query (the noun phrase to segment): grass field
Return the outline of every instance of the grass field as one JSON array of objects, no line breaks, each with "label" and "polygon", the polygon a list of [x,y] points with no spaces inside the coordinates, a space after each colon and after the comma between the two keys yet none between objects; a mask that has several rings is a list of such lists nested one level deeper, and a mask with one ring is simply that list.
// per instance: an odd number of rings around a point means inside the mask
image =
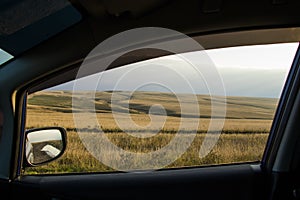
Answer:
[{"label": "grass field", "polygon": [[[165,167],[181,167],[210,165],[228,163],[234,163],[260,160],[262,156],[278,99],[264,98],[234,97],[227,97],[227,112],[223,130],[218,142],[212,151],[205,158],[199,159],[199,150],[208,129],[211,119],[211,100],[209,96],[199,95],[196,102],[192,102],[190,96],[182,94],[180,103],[186,107],[184,113],[180,109],[180,105],[175,95],[167,93],[145,92],[135,92],[132,96],[127,92],[118,92],[114,93],[117,102],[114,106],[119,120],[128,120],[126,113],[130,113],[130,117],[139,127],[128,127],[128,132],[135,132],[143,134],[158,133],[155,136],[147,138],[136,138],[129,135],[119,128],[115,121],[111,112],[111,92],[98,92],[95,97],[95,100],[87,100],[94,103],[98,122],[105,134],[111,142],[125,150],[140,153],[152,152],[164,147],[173,139],[180,125],[180,121],[184,118],[186,126],[184,130],[186,133],[183,137],[189,137],[189,133],[197,133],[196,137],[191,145],[185,153],[173,163]],[[73,120],[72,105],[72,94],[67,91],[45,91],[35,93],[29,96],[28,102],[27,119],[27,128],[33,128],[49,126],[62,126],[67,130],[68,142],[68,146],[64,155],[58,160],[41,167],[28,168],[24,172],[28,174],[37,173],[44,173],[85,172],[114,171],[110,167],[106,166],[93,157],[85,148],[76,132]],[[158,113],[152,113],[157,121],[165,120],[163,127],[149,127],[145,128],[151,121],[148,112],[152,105],[159,104],[164,107],[167,114],[166,118]],[[200,120],[197,124],[196,129],[194,124],[199,118],[193,111],[196,103],[200,106]],[[75,106],[74,112],[85,112],[81,109],[85,104],[84,100],[81,105]],[[96,131],[95,127],[89,126],[84,130],[91,134]],[[223,102],[216,102],[215,106],[222,106]],[[113,158],[122,162],[122,158]],[[108,151],[103,153],[109,156]],[[217,117],[212,120],[219,120]],[[75,98],[80,98],[79,94]]]}]

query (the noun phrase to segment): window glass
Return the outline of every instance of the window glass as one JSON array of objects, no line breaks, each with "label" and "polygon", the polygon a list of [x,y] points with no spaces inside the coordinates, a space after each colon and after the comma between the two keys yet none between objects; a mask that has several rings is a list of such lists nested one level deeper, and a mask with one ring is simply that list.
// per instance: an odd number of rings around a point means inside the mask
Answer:
[{"label": "window glass", "polygon": [[14,57],[5,51],[1,49],[0,50],[0,65],[1,65],[6,62],[13,58]]},{"label": "window glass", "polygon": [[[128,170],[168,168],[176,168],[260,161],[263,153],[280,96],[297,48],[299,43],[276,44],[247,46],[208,50],[203,51],[211,60],[215,71],[211,71],[210,65],[199,58],[197,52],[166,56],[136,63],[94,74],[83,78],[30,94],[28,97],[26,129],[50,126],[61,126],[67,130],[68,144],[65,154],[58,160],[44,166],[25,168],[25,174],[46,173],[89,172],[107,172],[124,169]],[[188,62],[184,56],[193,60],[195,64]]]}]

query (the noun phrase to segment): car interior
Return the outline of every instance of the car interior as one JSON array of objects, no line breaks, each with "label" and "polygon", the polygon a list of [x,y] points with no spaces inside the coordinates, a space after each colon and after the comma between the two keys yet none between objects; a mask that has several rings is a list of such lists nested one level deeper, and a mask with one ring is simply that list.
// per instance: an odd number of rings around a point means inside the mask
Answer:
[{"label": "car interior", "polygon": [[[205,50],[238,46],[296,42],[300,42],[300,0],[262,0],[246,1],[224,0],[192,0],[188,1],[152,0],[145,1],[129,0],[118,1],[114,0],[73,0],[41,1],[37,2],[30,0],[5,0],[0,2],[0,48],[12,56],[9,60],[0,65],[0,112],[4,115],[0,141],[0,183],[3,195],[11,199],[27,198],[34,199],[191,199],[267,199],[271,200],[292,199],[300,199],[300,161],[299,157],[300,101],[300,50],[296,52],[281,95],[265,149],[261,161],[219,165],[156,170],[134,173],[123,172],[101,173],[80,173],[23,175],[22,169],[30,165],[25,158],[25,129],[27,96],[35,92],[76,79],[77,73],[88,54],[100,43],[112,36],[131,29],[149,27],[160,27],[177,31],[190,37],[199,43]],[[148,48],[138,50],[122,55],[108,66],[109,70],[128,64],[149,59],[174,54],[167,51]],[[127,48],[137,49],[147,44],[159,44],[161,41],[154,37],[148,41],[125,42],[114,46],[109,46],[101,56],[114,55]],[[85,77],[98,71],[92,71],[84,74]],[[176,38],[168,38],[168,41],[176,41]],[[190,50],[182,49],[182,54]],[[61,154],[66,150],[62,147]],[[67,133],[62,133],[63,139]]]}]

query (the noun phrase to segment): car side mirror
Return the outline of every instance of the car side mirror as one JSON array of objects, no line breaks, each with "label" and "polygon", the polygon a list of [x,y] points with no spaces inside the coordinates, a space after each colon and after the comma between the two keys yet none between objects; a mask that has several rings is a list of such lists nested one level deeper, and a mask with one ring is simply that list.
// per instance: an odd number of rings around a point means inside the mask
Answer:
[{"label": "car side mirror", "polygon": [[45,164],[54,160],[60,157],[65,151],[67,142],[66,137],[66,132],[64,128],[60,127],[48,127],[44,128],[40,128],[27,130],[25,134],[25,162],[26,166],[37,166]]}]

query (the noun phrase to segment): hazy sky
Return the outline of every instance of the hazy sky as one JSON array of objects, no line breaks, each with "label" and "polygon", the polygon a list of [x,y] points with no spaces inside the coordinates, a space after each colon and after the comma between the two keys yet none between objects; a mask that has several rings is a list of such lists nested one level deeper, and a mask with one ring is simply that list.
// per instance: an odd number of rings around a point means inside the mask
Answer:
[{"label": "hazy sky", "polygon": [[9,60],[12,58],[14,57],[1,49],[0,50],[0,65]]},{"label": "hazy sky", "polygon": [[[291,65],[299,43],[288,43],[286,44],[260,45],[241,47],[235,47],[182,54],[183,56],[174,55],[162,57],[128,65],[127,66],[111,70],[98,74],[81,79],[77,86],[77,90],[93,90],[96,86],[99,91],[112,90],[124,90],[159,91],[179,93],[187,93],[194,92],[200,94],[209,94],[212,87],[209,86],[220,80],[224,83],[226,95],[230,96],[279,97],[286,77]],[[69,90],[73,90],[73,81],[51,89]],[[217,69],[216,71],[211,69]]]},{"label": "hazy sky", "polygon": [[251,68],[255,68],[264,69],[262,68],[271,69],[276,69],[280,68],[283,69],[287,69],[291,64],[298,46],[298,43],[284,43],[280,44],[257,45],[241,47],[237,47],[225,48],[213,50],[206,51],[211,58],[212,58],[215,63],[217,67],[232,67]]}]

